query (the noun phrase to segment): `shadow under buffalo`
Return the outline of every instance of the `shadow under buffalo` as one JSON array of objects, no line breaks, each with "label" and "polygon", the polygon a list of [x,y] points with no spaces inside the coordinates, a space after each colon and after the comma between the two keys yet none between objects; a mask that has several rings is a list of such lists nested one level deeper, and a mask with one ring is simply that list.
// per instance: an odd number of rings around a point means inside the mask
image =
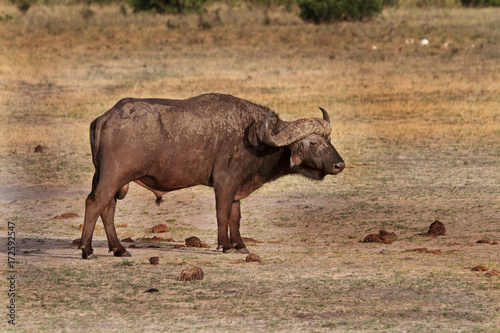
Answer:
[{"label": "shadow under buffalo", "polygon": [[[20,261],[19,257],[28,257],[33,256],[75,259],[81,259],[81,251],[76,246],[72,245],[72,240],[68,239],[37,238],[23,237],[15,237],[15,245],[8,245],[9,239],[6,237],[0,237],[0,252],[12,257],[12,247],[14,248],[16,261]],[[219,255],[223,254],[221,250],[202,248],[194,248],[188,247],[176,248],[174,244],[162,243],[161,242],[136,247],[131,244],[123,244],[134,258],[134,252],[140,253],[157,251],[179,253],[205,255]],[[94,253],[99,257],[114,257],[113,253],[108,252],[108,245],[106,240],[93,240]],[[53,253],[54,250],[64,250],[64,253]]]}]

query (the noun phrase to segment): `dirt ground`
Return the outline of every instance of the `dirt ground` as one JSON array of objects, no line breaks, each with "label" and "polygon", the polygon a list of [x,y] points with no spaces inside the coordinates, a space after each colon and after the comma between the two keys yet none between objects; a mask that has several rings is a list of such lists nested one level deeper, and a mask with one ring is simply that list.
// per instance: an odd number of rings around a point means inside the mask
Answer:
[{"label": "dirt ground", "polygon": [[[91,7],[96,13],[89,19],[82,18],[81,6],[36,6],[23,16],[10,4],[1,2],[0,17],[10,14],[14,18],[0,21],[0,215],[0,253],[3,264],[0,304],[4,310],[1,330],[9,330],[6,307],[15,299],[16,330],[24,332],[50,331],[131,332],[175,331],[310,332],[350,331],[417,332],[494,332],[500,330],[500,156],[500,15],[499,9],[463,9],[458,7],[386,10],[376,21],[318,26],[302,23],[293,11],[222,7],[201,16],[120,15],[118,6]],[[319,182],[292,175],[268,184],[242,201],[242,232],[249,250],[262,258],[263,263],[244,263],[245,255],[224,254],[217,250],[214,195],[211,188],[197,187],[169,193],[158,207],[153,194],[132,183],[128,196],[118,203],[115,222],[120,239],[131,238],[134,242],[123,242],[133,257],[117,259],[107,252],[106,236],[99,220],[94,235],[95,260],[84,261],[72,242],[80,237],[86,196],[89,192],[93,170],[88,139],[88,124],[124,96],[183,98],[210,91],[228,93],[271,107],[287,120],[321,115],[318,105],[330,110],[333,131],[331,140],[348,165],[342,173]],[[204,280],[178,281],[181,271],[191,264],[203,268]],[[377,234],[382,229],[398,235],[392,243],[361,242],[369,234]],[[15,267],[8,267],[8,231],[15,230]],[[437,219],[446,226],[445,236],[428,237],[428,227]],[[196,236],[209,247],[184,247],[186,237]],[[153,235],[151,227],[164,223],[169,231]],[[15,274],[15,297],[9,296],[10,274]],[[155,242],[143,239],[156,236],[172,240]],[[418,45],[423,36],[429,38],[430,46]],[[159,256],[159,264],[151,265],[149,258]],[[471,270],[482,264],[488,271]]]}]

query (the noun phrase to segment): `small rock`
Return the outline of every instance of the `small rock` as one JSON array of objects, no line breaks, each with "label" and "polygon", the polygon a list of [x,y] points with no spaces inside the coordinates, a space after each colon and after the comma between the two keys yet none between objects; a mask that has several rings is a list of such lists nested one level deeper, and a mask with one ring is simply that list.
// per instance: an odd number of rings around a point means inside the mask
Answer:
[{"label": "small rock", "polygon": [[496,241],[494,241],[489,244],[493,245],[497,245],[499,243]]},{"label": "small rock", "polygon": [[146,292],[148,293],[159,292],[159,290],[155,288],[151,288],[145,291]]},{"label": "small rock", "polygon": [[423,46],[428,46],[429,44],[429,40],[427,38],[423,38],[420,42],[420,45]]},{"label": "small rock", "polygon": [[129,237],[123,239],[120,241],[130,243],[135,243],[135,241]]},{"label": "small rock", "polygon": [[474,267],[470,270],[475,271],[487,271],[489,270],[482,265],[478,265]]},{"label": "small rock", "polygon": [[149,260],[149,262],[153,265],[157,265],[159,264],[160,258],[158,257],[151,257]]},{"label": "small rock", "polygon": [[178,279],[178,280],[183,281],[201,280],[204,278],[204,274],[202,269],[200,267],[196,266],[187,266],[181,273]]},{"label": "small rock", "polygon": [[428,235],[436,236],[439,235],[445,235],[446,233],[446,229],[443,223],[437,220],[430,225],[428,232]]},{"label": "small rock", "polygon": [[155,233],[163,233],[168,231],[169,230],[168,227],[164,224],[160,224],[153,227],[152,228],[152,232]]},{"label": "small rock", "polygon": [[490,241],[486,239],[482,239],[480,240],[479,240],[475,243],[490,243]]},{"label": "small rock", "polygon": [[247,262],[255,262],[262,263],[262,258],[256,254],[251,253],[249,254],[248,254],[245,260]]}]

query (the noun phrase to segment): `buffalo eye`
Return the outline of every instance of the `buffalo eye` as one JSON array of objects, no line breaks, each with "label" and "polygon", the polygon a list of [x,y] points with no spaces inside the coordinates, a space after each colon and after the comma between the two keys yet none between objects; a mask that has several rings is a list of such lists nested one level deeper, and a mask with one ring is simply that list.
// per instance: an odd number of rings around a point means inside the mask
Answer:
[{"label": "buffalo eye", "polygon": [[310,144],[310,146],[316,147],[320,145],[320,143],[316,141],[311,141]]}]

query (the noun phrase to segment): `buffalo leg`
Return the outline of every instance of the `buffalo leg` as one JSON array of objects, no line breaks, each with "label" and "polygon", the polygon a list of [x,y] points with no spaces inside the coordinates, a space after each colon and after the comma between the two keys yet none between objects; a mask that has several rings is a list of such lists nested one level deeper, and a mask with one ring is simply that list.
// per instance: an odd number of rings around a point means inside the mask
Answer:
[{"label": "buffalo leg", "polygon": [[216,210],[218,230],[218,248],[222,248],[224,253],[237,253],[237,250],[233,246],[229,240],[228,235],[228,229],[230,216],[231,214],[234,195],[230,195],[226,193],[221,193],[216,190]]},{"label": "buffalo leg", "polygon": [[241,217],[240,206],[240,200],[233,202],[231,210],[231,214],[229,219],[230,237],[230,241],[233,246],[238,250],[238,252],[246,254],[250,253],[246,247],[241,237],[240,232],[240,221]]},{"label": "buffalo leg", "polygon": [[101,213],[101,218],[103,222],[108,242],[109,250],[113,252],[115,256],[123,256],[127,257],[131,256],[129,252],[122,246],[118,239],[114,223],[114,216],[116,207],[116,203],[117,199],[115,197],[109,204]]},{"label": "buffalo leg", "polygon": [[86,204],[83,230],[79,249],[82,249],[82,258],[87,259],[91,259],[96,257],[93,253],[92,244],[92,238],[96,222],[99,216],[108,205],[113,201],[118,189],[113,191],[107,190],[112,186],[105,186],[100,181],[96,188],[87,198],[85,204]]},{"label": "buffalo leg", "polygon": [[97,257],[93,253],[92,242],[92,238],[95,225],[102,209],[102,205],[96,202],[89,196],[86,200],[85,205],[85,215],[83,229],[79,247],[82,251],[82,259],[92,259]]}]

